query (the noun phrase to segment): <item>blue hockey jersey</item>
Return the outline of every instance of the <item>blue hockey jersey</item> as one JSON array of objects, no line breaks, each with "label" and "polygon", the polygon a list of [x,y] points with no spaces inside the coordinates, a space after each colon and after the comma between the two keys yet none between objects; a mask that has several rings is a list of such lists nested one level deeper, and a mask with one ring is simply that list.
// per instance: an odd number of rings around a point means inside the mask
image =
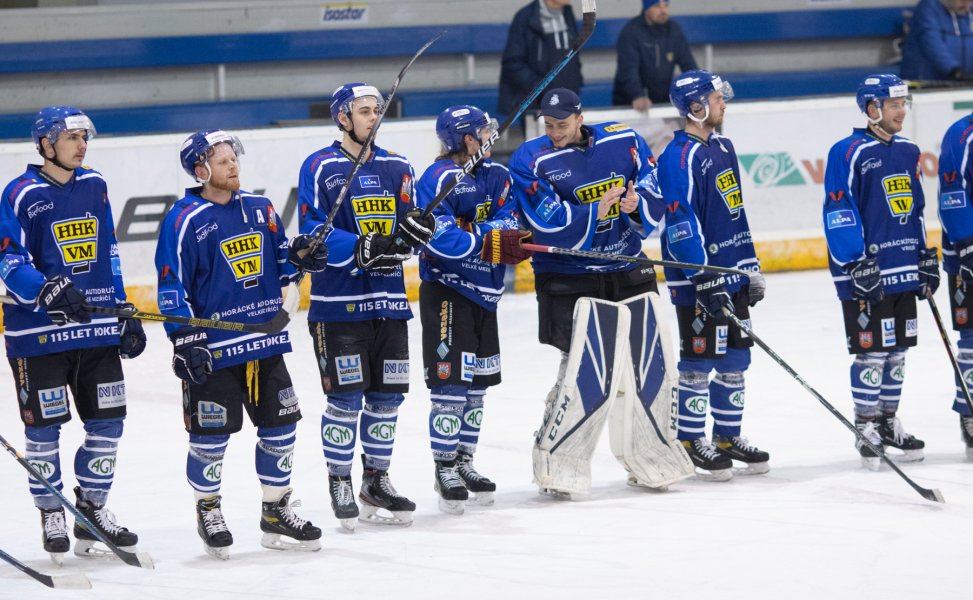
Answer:
[{"label": "blue hockey jersey", "polygon": [[[657,225],[665,212],[656,178],[654,160],[646,141],[627,125],[608,122],[582,128],[584,139],[581,145],[555,149],[546,135],[527,141],[516,150],[510,163],[518,214],[533,235],[533,241],[538,244],[630,256],[640,255],[642,241]],[[596,260],[539,253],[532,258],[535,272],[582,273],[631,270],[638,267],[630,262]],[[607,190],[616,186],[627,187],[631,180],[641,200],[635,217],[620,212],[618,204],[600,221],[597,217],[598,202]]]},{"label": "blue hockey jersey", "polygon": [[959,270],[954,243],[973,238],[973,206],[969,203],[973,195],[973,165],[970,161],[970,147],[973,142],[973,115],[968,115],[955,122],[947,131],[943,137],[939,162],[939,216],[943,229],[942,243],[943,247],[943,267],[948,274],[957,275]]},{"label": "blue hockey jersey", "polygon": [[112,307],[126,300],[112,214],[105,182],[101,174],[86,167],[75,169],[73,178],[64,186],[47,176],[39,166],[29,165],[24,173],[5,187],[0,206],[0,274],[9,294],[18,304],[4,306],[5,344],[9,358],[29,357],[82,348],[117,345],[119,341],[118,320],[113,317],[93,316],[91,323],[56,326],[36,303],[38,293],[48,277],[60,274],[68,277],[92,305]]},{"label": "blue hockey jersey", "polygon": [[924,199],[919,162],[920,154],[918,146],[909,140],[896,135],[887,143],[865,129],[856,128],[851,135],[832,146],[827,160],[823,222],[829,253],[829,264],[839,299],[848,300],[852,298],[850,280],[843,268],[847,263],[870,257],[877,258],[882,274],[883,287],[887,295],[919,290],[917,263],[919,250],[925,248]]},{"label": "blue hockey jersey", "polygon": [[[466,175],[433,212],[437,220],[436,234],[420,255],[420,276],[423,280],[440,282],[487,309],[494,310],[504,290],[505,264],[494,265],[480,259],[484,233],[494,229],[518,229],[519,225],[514,210],[514,201],[509,196],[511,185],[510,173],[504,166],[487,159],[471,174]],[[422,209],[438,194],[442,186],[453,181],[462,167],[447,158],[432,164],[419,179],[416,189],[417,204]]]},{"label": "blue hockey jersey", "polygon": [[[296,270],[287,260],[288,245],[283,226],[268,198],[241,191],[233,194],[231,201],[223,206],[199,197],[202,187],[186,189],[186,196],[171,207],[162,224],[155,259],[158,275],[158,304],[163,314],[251,323],[262,323],[270,320],[282,306],[281,288],[289,283]],[[275,335],[208,329],[208,346],[213,356],[214,370],[289,352],[291,348],[287,331]],[[166,330],[170,334],[181,326],[166,323]]]},{"label": "blue hockey jersey", "polygon": [[[308,319],[313,322],[358,321],[380,318],[410,319],[412,314],[407,298],[401,265],[393,271],[362,270],[358,268],[354,259],[354,249],[359,237],[372,232],[387,235],[394,234],[399,219],[414,207],[412,199],[414,172],[409,162],[403,157],[373,145],[373,152],[356,174],[327,235],[329,252],[328,265],[323,271],[311,274],[311,304]],[[300,231],[311,235],[324,223],[354,163],[354,158],[342,149],[339,140],[310,155],[301,166],[298,191]]]},{"label": "blue hockey jersey", "polygon": [[[732,141],[714,132],[707,141],[680,129],[660,157],[658,177],[667,208],[664,230],[661,236],[662,256],[667,260],[732,268],[750,271],[759,270],[743,200],[739,164]],[[698,272],[692,269],[675,269],[666,267],[664,271],[672,302],[677,305],[692,305],[695,301],[695,289],[689,278]],[[745,276],[727,275],[725,288],[733,294],[748,282]]]}]

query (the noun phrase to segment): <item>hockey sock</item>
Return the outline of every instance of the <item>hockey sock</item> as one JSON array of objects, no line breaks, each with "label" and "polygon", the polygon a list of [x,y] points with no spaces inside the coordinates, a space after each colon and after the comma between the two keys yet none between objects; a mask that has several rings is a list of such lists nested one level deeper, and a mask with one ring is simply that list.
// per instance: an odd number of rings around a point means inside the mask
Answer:
[{"label": "hockey sock", "polygon": [[75,456],[75,474],[81,489],[81,498],[97,506],[104,506],[113,481],[118,443],[123,431],[123,419],[90,419],[83,425],[87,436]]},{"label": "hockey sock", "polygon": [[384,392],[370,392],[366,394],[365,405],[359,426],[363,452],[365,456],[365,469],[388,470],[390,463],[394,442],[396,430],[398,407],[404,399],[404,395]]},{"label": "hockey sock", "polygon": [[897,411],[901,395],[904,376],[905,348],[895,347],[887,356],[882,377],[881,389],[879,397],[881,413],[885,415],[894,415]]},{"label": "hockey sock", "polygon": [[728,372],[726,373],[717,373],[714,377],[709,386],[711,409],[714,419],[714,436],[732,438],[740,435],[742,418],[744,409],[745,387],[744,372]]},{"label": "hockey sock", "polygon": [[[961,330],[958,344],[957,361],[959,368],[967,384],[967,388],[973,391],[973,330]],[[967,404],[963,390],[958,379],[954,377],[956,380],[956,397],[953,404],[953,410],[963,416],[971,416],[970,410]]]},{"label": "hockey sock", "polygon": [[[347,410],[335,405],[330,395],[327,407],[322,416],[321,430],[323,451],[328,467],[329,474],[333,476],[350,476],[353,463],[359,411],[355,410]],[[344,402],[347,406],[353,406],[355,403]],[[359,399],[355,402],[360,402],[361,392],[357,392]]]},{"label": "hockey sock", "polygon": [[186,471],[188,481],[197,499],[211,497],[219,494],[221,483],[223,460],[228,444],[230,435],[210,435],[190,434]]},{"label": "hockey sock", "polygon": [[486,388],[477,386],[469,389],[463,415],[459,440],[459,450],[466,454],[473,455],[476,451],[483,415],[484,398],[486,393]]},{"label": "hockey sock", "polygon": [[705,436],[705,427],[707,407],[709,402],[708,381],[708,374],[695,371],[679,371],[678,391],[679,401],[677,431],[677,438],[681,441],[690,441]]},{"label": "hockey sock", "polygon": [[[25,426],[26,444],[25,457],[28,462],[59,491],[63,490],[59,452],[60,422],[44,427]],[[36,507],[50,510],[61,506],[60,501],[39,482],[32,477],[29,477],[29,487]]]},{"label": "hockey sock", "polygon": [[887,353],[864,353],[856,355],[850,369],[851,392],[854,403],[855,416],[867,420],[874,419],[877,414],[883,372]]},{"label": "hockey sock", "polygon": [[259,427],[257,433],[259,438],[255,448],[255,466],[257,475],[260,482],[265,488],[269,486],[278,487],[282,489],[289,485],[293,462],[293,453],[296,437],[296,424],[292,423],[278,427]]},{"label": "hockey sock", "polygon": [[429,418],[429,431],[432,454],[435,461],[453,461],[456,456],[457,445],[460,439],[461,422],[467,391],[465,386],[455,385],[433,387],[430,391],[431,404]]}]

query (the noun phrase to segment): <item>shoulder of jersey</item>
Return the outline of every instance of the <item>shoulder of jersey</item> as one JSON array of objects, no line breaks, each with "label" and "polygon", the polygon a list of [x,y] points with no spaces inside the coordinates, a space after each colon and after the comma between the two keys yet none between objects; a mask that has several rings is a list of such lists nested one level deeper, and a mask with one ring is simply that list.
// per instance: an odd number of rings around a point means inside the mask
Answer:
[{"label": "shoulder of jersey", "polygon": [[265,196],[242,190],[241,189],[240,194],[241,198],[247,199],[248,203],[252,205],[255,204],[260,204],[267,205],[273,203]]},{"label": "shoulder of jersey", "polygon": [[322,162],[330,162],[339,163],[347,159],[338,149],[331,146],[327,146],[309,155],[304,164],[313,171],[317,169]]},{"label": "shoulder of jersey", "polygon": [[389,163],[401,163],[407,166],[411,166],[407,158],[394,152],[386,150],[377,146],[374,160]]},{"label": "shoulder of jersey", "polygon": [[632,127],[626,124],[617,122],[606,122],[590,126],[596,131],[600,130],[608,134],[612,134],[627,131],[633,131]]}]

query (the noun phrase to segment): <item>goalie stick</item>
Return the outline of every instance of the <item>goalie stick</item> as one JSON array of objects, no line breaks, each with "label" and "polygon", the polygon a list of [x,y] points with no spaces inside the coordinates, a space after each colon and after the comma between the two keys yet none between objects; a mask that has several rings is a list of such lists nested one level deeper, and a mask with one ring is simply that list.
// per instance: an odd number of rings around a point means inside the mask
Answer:
[{"label": "goalie stick", "polygon": [[154,569],[154,564],[150,554],[143,552],[132,552],[124,550],[107,539],[85,515],[44,477],[36,469],[29,461],[0,434],[0,443],[30,474],[37,481],[57,498],[59,502],[75,516],[77,522],[87,530],[125,563],[132,566],[148,569]]},{"label": "goalie stick", "polygon": [[968,386],[953,350],[941,316],[932,294],[933,293],[927,292],[926,298],[947,352],[949,358],[956,377],[962,390],[966,404],[973,415],[973,403]]},{"label": "goalie stick", "polygon": [[522,248],[530,251],[586,258],[648,264],[650,265],[674,268],[700,270],[741,276],[749,278],[750,273],[744,270],[732,268],[654,259],[644,256],[628,256],[584,250],[579,250],[541,245],[529,243],[521,243]]},{"label": "goalie stick", "polygon": [[940,490],[921,487],[911,479],[881,450],[873,444],[850,422],[819,393],[806,382],[801,376],[760,338],[754,334],[751,328],[728,309],[724,307],[723,312],[738,328],[749,336],[779,365],[809,392],[834,416],[844,425],[868,448],[885,462],[888,466],[925,499],[945,504],[944,498]]},{"label": "goalie stick", "polygon": [[507,118],[474,155],[469,158],[452,180],[446,182],[434,199],[424,208],[422,216],[427,217],[452,191],[462,180],[466,175],[470,174],[483,159],[504,132],[518,119],[523,115],[532,103],[574,57],[588,40],[594,30],[596,23],[596,0],[582,0],[582,31],[569,51],[561,61],[551,69],[545,77],[521,103],[517,110]]},{"label": "goalie stick", "polygon": [[28,566],[2,550],[0,550],[0,558],[27,575],[48,587],[59,589],[89,589],[92,587],[90,581],[84,573],[78,573],[49,575],[39,572]]}]

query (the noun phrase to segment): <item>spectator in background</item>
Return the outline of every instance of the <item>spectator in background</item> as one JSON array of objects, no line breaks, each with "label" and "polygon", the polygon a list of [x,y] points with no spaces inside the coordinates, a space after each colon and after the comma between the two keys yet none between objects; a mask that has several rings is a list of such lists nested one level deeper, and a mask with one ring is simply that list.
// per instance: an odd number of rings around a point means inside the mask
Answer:
[{"label": "spectator in background", "polygon": [[904,43],[901,70],[903,79],[934,81],[956,80],[973,82],[973,0],[921,0],[916,8]]},{"label": "spectator in background", "polygon": [[[523,100],[553,67],[567,54],[578,35],[578,28],[569,0],[534,0],[516,13],[510,27],[503,55],[499,87],[498,112],[503,115],[510,115]],[[579,94],[583,83],[581,72],[580,57],[574,57],[545,89],[567,88]],[[540,106],[536,99],[532,107]]]},{"label": "spectator in background", "polygon": [[699,69],[679,24],[669,20],[669,0],[642,0],[643,13],[628,22],[620,33],[617,44],[617,64],[612,101],[614,105],[630,105],[637,110],[646,112],[654,103],[669,103],[669,88],[676,65],[682,72]]}]

